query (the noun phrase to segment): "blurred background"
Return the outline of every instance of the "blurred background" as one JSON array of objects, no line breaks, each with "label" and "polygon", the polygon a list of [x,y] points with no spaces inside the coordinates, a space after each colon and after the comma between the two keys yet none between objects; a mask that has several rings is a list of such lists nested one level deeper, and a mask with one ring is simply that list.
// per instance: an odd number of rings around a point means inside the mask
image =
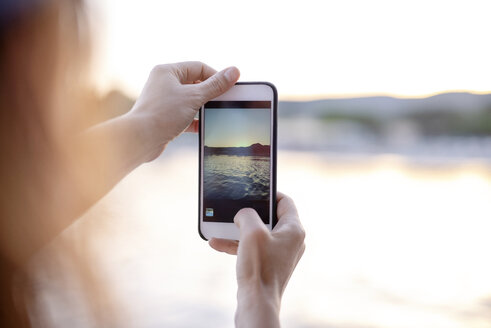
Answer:
[{"label": "blurred background", "polygon": [[[90,75],[97,92],[100,109],[108,119],[130,110],[154,64],[192,60],[202,61],[219,70],[234,64],[241,70],[241,81],[268,81],[275,84],[279,90],[278,189],[295,199],[307,234],[307,248],[284,295],[281,317],[284,327],[491,327],[491,59],[489,1],[243,1],[160,1],[92,0],[87,5],[94,45]],[[38,255],[32,265],[38,266],[40,325],[81,327],[96,326],[97,318],[115,312],[120,327],[232,327],[236,303],[235,258],[212,250],[198,235],[198,136],[185,133],[176,139],[157,160],[139,167],[114,188],[112,192]],[[77,264],[70,262],[73,252],[90,264],[82,278],[77,280]],[[59,260],[56,266],[45,266],[55,253]],[[90,290],[100,293],[99,298],[84,299]]]}]

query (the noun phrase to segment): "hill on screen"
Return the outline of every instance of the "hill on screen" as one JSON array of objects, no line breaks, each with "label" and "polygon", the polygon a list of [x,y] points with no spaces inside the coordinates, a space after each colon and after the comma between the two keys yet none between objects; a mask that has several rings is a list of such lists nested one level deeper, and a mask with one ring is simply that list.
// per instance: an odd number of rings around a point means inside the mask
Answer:
[{"label": "hill on screen", "polygon": [[247,147],[212,147],[204,146],[204,155],[225,155],[246,156],[270,156],[270,145],[263,145],[259,143],[255,143]]}]

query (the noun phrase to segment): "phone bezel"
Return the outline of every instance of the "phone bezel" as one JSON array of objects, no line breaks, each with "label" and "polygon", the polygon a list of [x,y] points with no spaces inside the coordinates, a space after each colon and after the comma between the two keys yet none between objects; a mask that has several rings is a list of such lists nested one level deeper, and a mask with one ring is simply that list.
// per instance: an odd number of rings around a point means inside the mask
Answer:
[{"label": "phone bezel", "polygon": [[[272,129],[271,138],[271,186],[270,209],[271,217],[267,226],[269,230],[275,227],[277,221],[276,210],[276,177],[277,155],[277,108],[278,98],[277,91],[274,85],[268,82],[238,82],[232,88],[222,95],[212,100],[215,101],[225,101],[229,100],[236,101],[242,100],[259,101],[264,100],[271,101],[272,105],[271,118]],[[198,232],[202,239],[208,240],[212,237],[239,240],[239,230],[234,223],[214,222],[209,222],[203,221],[203,212],[202,208],[203,200],[202,188],[203,180],[203,172],[202,168],[203,162],[203,135],[202,131],[204,122],[203,117],[203,105],[199,112],[199,193],[198,197],[199,201],[198,212]]]}]

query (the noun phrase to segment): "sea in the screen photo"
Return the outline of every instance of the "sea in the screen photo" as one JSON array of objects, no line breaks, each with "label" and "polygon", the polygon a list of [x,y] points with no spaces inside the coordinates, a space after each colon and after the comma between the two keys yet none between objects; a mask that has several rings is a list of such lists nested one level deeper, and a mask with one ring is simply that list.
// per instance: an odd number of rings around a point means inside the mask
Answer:
[{"label": "sea in the screen photo", "polygon": [[241,208],[248,207],[254,208],[265,223],[269,223],[270,171],[271,148],[270,143],[270,109],[246,108],[206,108],[205,113],[205,130],[203,154],[203,217],[205,221],[232,222],[235,215]]}]

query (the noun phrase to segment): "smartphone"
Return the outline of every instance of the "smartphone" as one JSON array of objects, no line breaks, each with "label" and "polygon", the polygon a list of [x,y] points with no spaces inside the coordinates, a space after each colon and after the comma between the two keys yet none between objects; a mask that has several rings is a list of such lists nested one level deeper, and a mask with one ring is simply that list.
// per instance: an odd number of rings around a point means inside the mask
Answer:
[{"label": "smartphone", "polygon": [[238,82],[235,86],[222,95],[203,105],[200,111],[199,150],[199,234],[206,241],[213,237],[239,240],[239,230],[234,223],[233,218],[239,210],[246,207],[255,209],[266,226],[271,230],[276,223],[276,179],[277,91],[273,84],[266,82]]}]

